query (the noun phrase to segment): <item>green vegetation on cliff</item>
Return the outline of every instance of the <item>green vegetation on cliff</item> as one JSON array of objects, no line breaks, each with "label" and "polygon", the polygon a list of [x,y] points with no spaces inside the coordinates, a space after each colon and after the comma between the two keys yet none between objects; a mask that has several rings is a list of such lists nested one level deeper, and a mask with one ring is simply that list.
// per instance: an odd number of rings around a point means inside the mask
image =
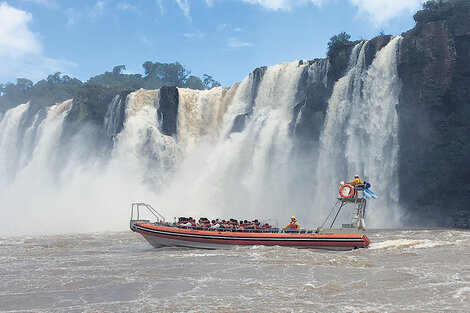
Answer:
[{"label": "green vegetation on cliff", "polygon": [[40,105],[50,105],[57,102],[61,102],[77,96],[80,90],[90,88],[90,86],[107,88],[115,89],[117,93],[124,90],[130,91],[142,88],[147,89],[156,89],[166,86],[173,86],[200,90],[213,88],[221,85],[218,81],[214,80],[212,76],[204,74],[202,78],[190,75],[191,71],[185,68],[179,62],[169,63],[163,63],[147,61],[142,65],[145,75],[137,74],[123,74],[122,71],[125,70],[125,65],[119,65],[114,67],[112,71],[92,77],[85,84],[79,80],[57,72],[48,76],[47,79],[38,81],[35,85],[31,80],[24,78],[18,78],[16,83],[9,82],[5,84],[0,84],[0,113],[20,104],[30,101]]},{"label": "green vegetation on cliff", "polygon": [[430,0],[423,4],[423,10],[418,11],[413,17],[417,24],[417,28],[429,22],[433,22],[445,20],[448,21],[450,28],[454,30],[462,27],[462,24],[469,23],[470,7],[470,0]]},{"label": "green vegetation on cliff", "polygon": [[330,68],[329,73],[331,77],[335,77],[334,81],[335,81],[342,76],[347,68],[350,54],[352,47],[358,42],[351,42],[350,40],[351,36],[343,31],[338,34],[331,37],[328,43],[327,57],[328,57],[330,64]]},{"label": "green vegetation on cliff", "polygon": [[37,104],[44,105],[50,105],[51,103],[60,102],[72,98],[83,84],[80,80],[62,74],[58,72],[48,76],[47,79],[40,80],[35,85],[31,80],[24,78],[18,78],[16,84],[9,82],[10,83],[0,85],[0,112],[7,109],[34,99]]}]

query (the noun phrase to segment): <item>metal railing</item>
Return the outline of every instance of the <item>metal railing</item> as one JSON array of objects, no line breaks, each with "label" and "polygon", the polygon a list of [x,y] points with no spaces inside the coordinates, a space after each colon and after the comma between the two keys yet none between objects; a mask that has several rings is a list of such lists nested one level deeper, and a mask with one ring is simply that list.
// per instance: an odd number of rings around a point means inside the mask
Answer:
[{"label": "metal railing", "polygon": [[[149,204],[141,203],[134,203],[132,204],[131,213],[131,221],[136,220],[140,220],[140,210],[142,207],[146,209],[157,219],[156,222],[165,222],[165,218],[157,211],[151,206]],[[136,217],[136,219],[133,218]]]}]

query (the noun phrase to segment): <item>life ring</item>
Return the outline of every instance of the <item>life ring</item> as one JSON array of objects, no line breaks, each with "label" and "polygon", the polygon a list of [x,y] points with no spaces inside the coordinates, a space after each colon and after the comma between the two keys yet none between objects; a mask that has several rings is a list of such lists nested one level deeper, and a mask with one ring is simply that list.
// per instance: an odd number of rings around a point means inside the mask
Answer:
[{"label": "life ring", "polygon": [[344,184],[340,186],[339,193],[342,198],[349,198],[353,197],[354,193],[354,188],[352,185],[348,184]]}]

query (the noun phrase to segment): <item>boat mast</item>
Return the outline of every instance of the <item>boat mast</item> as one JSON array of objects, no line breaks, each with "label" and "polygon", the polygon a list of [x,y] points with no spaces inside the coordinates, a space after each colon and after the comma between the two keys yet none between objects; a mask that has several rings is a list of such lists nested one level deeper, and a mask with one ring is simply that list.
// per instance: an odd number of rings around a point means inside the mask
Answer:
[{"label": "boat mast", "polygon": [[356,228],[360,230],[365,230],[365,212],[367,204],[367,200],[364,195],[364,185],[356,185],[354,191],[354,196],[350,198],[338,198],[340,205],[336,214],[330,226],[332,228],[341,210],[345,205],[350,204],[355,205],[354,209],[351,224],[343,224],[343,229],[344,227],[351,228]]}]

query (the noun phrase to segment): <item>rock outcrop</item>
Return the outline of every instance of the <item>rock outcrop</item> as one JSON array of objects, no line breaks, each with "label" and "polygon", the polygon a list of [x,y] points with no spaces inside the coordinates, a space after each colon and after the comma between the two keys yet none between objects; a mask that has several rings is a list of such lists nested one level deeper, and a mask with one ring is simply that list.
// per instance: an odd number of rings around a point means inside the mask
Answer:
[{"label": "rock outcrop", "polygon": [[159,106],[157,112],[158,117],[161,121],[161,131],[163,135],[174,136],[177,132],[177,117],[179,101],[179,97],[178,88],[174,86],[164,86],[160,88],[160,93]]},{"label": "rock outcrop", "polygon": [[452,27],[448,20],[438,20],[421,24],[403,35],[398,69],[403,85],[398,108],[400,121],[400,145],[399,164],[400,196],[401,205],[407,209],[409,223],[422,225],[463,226],[462,211],[470,212],[470,142],[468,138],[470,134],[470,25],[463,27],[465,23],[458,23],[459,27]]}]

